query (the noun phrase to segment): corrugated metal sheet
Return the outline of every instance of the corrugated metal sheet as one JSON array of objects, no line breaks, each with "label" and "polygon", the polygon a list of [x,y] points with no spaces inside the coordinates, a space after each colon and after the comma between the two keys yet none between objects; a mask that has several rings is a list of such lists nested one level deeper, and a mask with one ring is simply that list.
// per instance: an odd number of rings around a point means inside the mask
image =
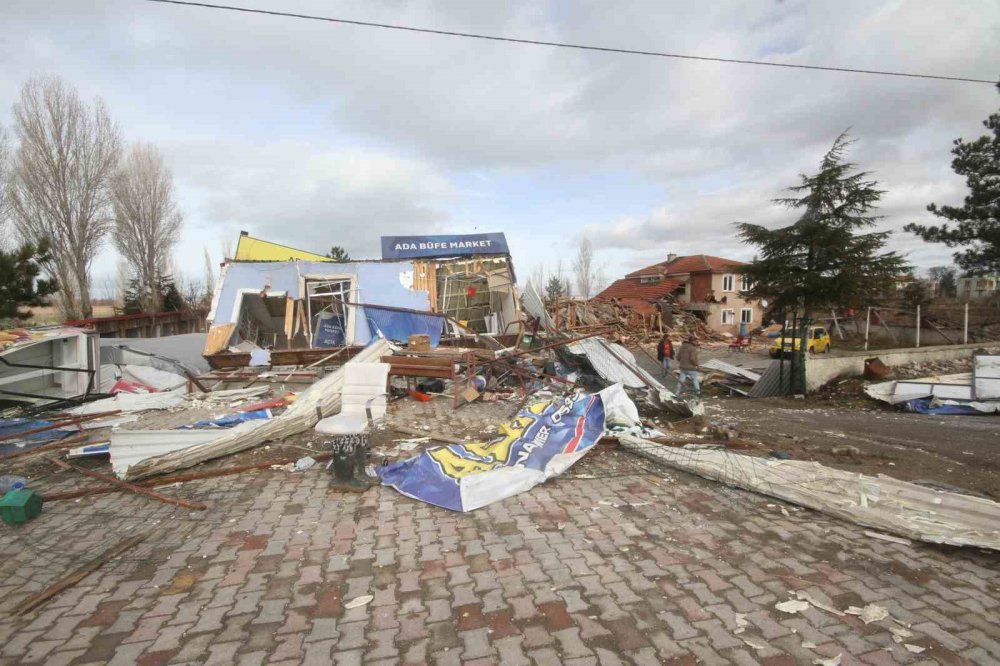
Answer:
[{"label": "corrugated metal sheet", "polygon": [[702,364],[701,362],[701,367],[720,371],[724,373],[737,376],[742,377],[751,381],[758,381],[762,376],[761,374],[721,360],[722,359],[710,359]]},{"label": "corrugated metal sheet", "polygon": [[114,430],[111,435],[110,455],[113,471],[119,478],[124,478],[129,467],[143,460],[195,445],[209,442],[222,436],[226,431],[214,430]]},{"label": "corrugated metal sheet", "polygon": [[551,331],[555,331],[555,327],[553,322],[546,310],[544,303],[535,286],[530,278],[522,295],[522,304],[525,310],[532,316],[539,319],[542,323],[544,330]]},{"label": "corrugated metal sheet", "polygon": [[[630,388],[645,388],[651,385],[661,391],[667,390],[659,381],[636,364],[634,355],[626,348],[615,343],[611,343],[598,336],[577,341],[567,345],[567,349],[572,353],[584,355],[602,378],[613,383],[621,383]],[[621,362],[615,355],[616,354],[625,360],[627,364]]]},{"label": "corrugated metal sheet", "polygon": [[974,356],[974,392],[976,400],[1000,399],[1000,355],[981,355]]},{"label": "corrugated metal sheet", "polygon": [[786,394],[791,382],[791,371],[790,364],[784,364],[783,374],[780,362],[773,362],[748,392],[748,396],[752,398],[762,398]]}]

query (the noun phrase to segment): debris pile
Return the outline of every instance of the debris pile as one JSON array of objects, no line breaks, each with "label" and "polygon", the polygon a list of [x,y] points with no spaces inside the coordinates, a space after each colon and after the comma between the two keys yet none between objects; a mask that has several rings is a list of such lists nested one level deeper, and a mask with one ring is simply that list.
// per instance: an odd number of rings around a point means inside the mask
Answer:
[{"label": "debris pile", "polygon": [[594,330],[605,330],[609,338],[618,342],[631,344],[654,343],[662,334],[664,330],[668,330],[679,339],[693,335],[706,342],[724,342],[731,337],[712,330],[697,315],[680,309],[674,304],[666,305],[672,314],[665,316],[660,307],[642,300],[613,298],[609,300],[559,299],[546,307],[556,330],[570,334],[580,334]]},{"label": "debris pile", "polygon": [[[982,352],[968,358],[945,363],[922,363],[903,369],[894,380],[870,384],[864,387],[865,394],[876,400],[899,406],[909,411],[927,414],[952,415],[975,415],[1000,413],[1000,355]],[[944,374],[922,375],[918,373],[931,369],[939,371],[952,371],[962,368],[972,371]]]}]

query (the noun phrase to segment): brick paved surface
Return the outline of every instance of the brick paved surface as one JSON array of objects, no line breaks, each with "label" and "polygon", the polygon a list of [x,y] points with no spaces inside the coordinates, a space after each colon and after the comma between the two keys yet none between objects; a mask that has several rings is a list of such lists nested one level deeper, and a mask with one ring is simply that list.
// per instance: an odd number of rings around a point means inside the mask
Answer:
[{"label": "brick paved surface", "polygon": [[[776,502],[680,474],[650,474],[624,454],[602,450],[570,471],[570,477],[604,473],[601,478],[562,478],[477,512],[463,515],[421,504],[382,487],[359,496],[330,493],[326,473],[318,468],[299,474],[275,471],[197,482],[169,491],[209,503],[210,511],[195,515],[137,496],[119,495],[50,504],[29,531],[1,531],[0,552],[0,662],[7,664],[425,664],[659,664],[797,664],[842,654],[842,665],[1000,663],[998,555],[974,550],[902,545],[866,538],[861,528],[786,506],[787,517]],[[5,614],[15,602],[68,572],[73,556],[81,559],[138,530],[150,535],[142,547],[22,618]],[[792,615],[773,608],[799,590],[838,609],[874,603],[888,610],[891,617],[870,624],[813,607]],[[925,649],[917,655],[893,640],[900,628],[913,632],[904,642]],[[349,600],[372,594],[369,605],[347,609]]]}]

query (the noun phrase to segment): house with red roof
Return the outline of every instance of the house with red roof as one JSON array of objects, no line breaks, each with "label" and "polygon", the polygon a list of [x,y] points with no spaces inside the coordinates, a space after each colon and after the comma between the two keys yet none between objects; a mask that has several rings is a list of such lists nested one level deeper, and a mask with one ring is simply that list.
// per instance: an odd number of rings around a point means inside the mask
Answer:
[{"label": "house with red roof", "polygon": [[666,261],[637,270],[614,282],[596,296],[595,300],[617,300],[640,310],[653,310],[661,304],[674,302],[681,308],[697,314],[714,331],[737,334],[743,323],[749,331],[762,325],[763,308],[760,301],[743,298],[742,292],[750,287],[741,270],[747,263],[731,259],[702,254],[685,256],[670,254]]}]

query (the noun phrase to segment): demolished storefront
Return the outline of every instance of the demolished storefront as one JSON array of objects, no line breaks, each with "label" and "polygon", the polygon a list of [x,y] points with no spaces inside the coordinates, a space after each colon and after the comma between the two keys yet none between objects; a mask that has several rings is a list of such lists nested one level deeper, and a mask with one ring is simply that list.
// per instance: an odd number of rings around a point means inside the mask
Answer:
[{"label": "demolished storefront", "polygon": [[[412,334],[426,336],[430,348],[462,338],[462,346],[476,346],[476,335],[490,335],[502,342],[515,339],[521,328],[515,274],[503,233],[455,236],[383,237],[383,256],[380,260],[337,262],[294,258],[280,261],[255,259],[255,250],[265,248],[264,256],[275,257],[274,246],[255,239],[244,245],[244,235],[236,259],[225,263],[208,318],[209,330],[204,356],[215,369],[256,365],[310,365],[340,350],[347,358],[378,336],[405,343]],[[287,249],[291,257],[303,252]]]},{"label": "demolished storefront", "polygon": [[97,332],[68,326],[48,326],[28,329],[13,329],[0,332],[0,399],[39,405],[47,405],[81,398],[100,389],[100,361]]}]

